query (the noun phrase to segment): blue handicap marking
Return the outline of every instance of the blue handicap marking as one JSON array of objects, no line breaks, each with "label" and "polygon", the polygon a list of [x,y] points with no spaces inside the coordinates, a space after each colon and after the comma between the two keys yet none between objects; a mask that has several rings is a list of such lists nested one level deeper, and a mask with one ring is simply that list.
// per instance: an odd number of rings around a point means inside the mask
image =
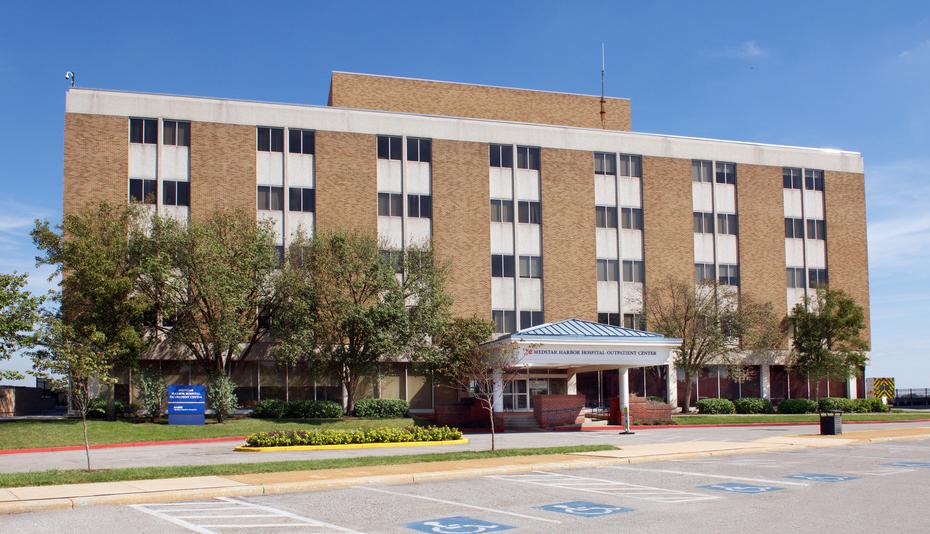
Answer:
[{"label": "blue handicap marking", "polygon": [[930,462],[910,461],[900,461],[888,464],[889,466],[902,467],[927,468],[930,468]]},{"label": "blue handicap marking", "polygon": [[541,506],[537,508],[548,511],[562,513],[576,516],[589,517],[593,517],[609,515],[634,511],[630,508],[609,505],[599,504],[583,501],[571,501]]},{"label": "blue handicap marking", "polygon": [[785,488],[770,486],[762,486],[747,484],[733,483],[730,482],[726,483],[722,483],[700,486],[702,488],[724,491],[735,493],[752,494],[757,494],[781,490]]},{"label": "blue handicap marking", "polygon": [[838,482],[843,482],[853,480],[857,480],[859,477],[850,476],[812,473],[803,473],[801,474],[791,475],[786,478],[805,480],[820,482],[829,482],[833,483]]},{"label": "blue handicap marking", "polygon": [[515,528],[515,527],[462,516],[449,517],[412,523],[405,525],[409,528],[421,532],[441,534],[473,534],[504,531]]}]

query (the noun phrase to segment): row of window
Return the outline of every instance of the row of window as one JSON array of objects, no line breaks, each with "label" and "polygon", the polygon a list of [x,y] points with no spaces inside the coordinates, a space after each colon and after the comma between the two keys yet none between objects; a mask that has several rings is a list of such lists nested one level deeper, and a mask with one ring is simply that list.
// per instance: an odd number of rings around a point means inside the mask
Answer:
[{"label": "row of window", "polygon": [[[693,212],[693,229],[694,233],[714,233],[714,217],[713,213],[701,212]],[[718,234],[738,235],[738,217],[734,214],[717,214],[717,230]]]},{"label": "row of window", "polygon": [[[180,181],[162,180],[163,193],[162,200],[163,205],[186,206],[190,207],[190,183],[185,181]],[[156,204],[157,181],[153,179],[134,179],[129,179],[129,193],[130,201],[148,204]]]},{"label": "row of window", "polygon": [[[790,267],[786,269],[787,277],[787,287],[792,288],[805,288],[804,272],[804,268]],[[808,285],[812,288],[817,288],[824,287],[828,284],[827,269],[808,269]]]},{"label": "row of window", "polygon": [[[514,204],[512,200],[492,199],[490,203],[491,222],[514,223]],[[528,224],[541,224],[541,203],[536,201],[518,201],[518,222]]]},{"label": "row of window", "polygon": [[[803,239],[805,236],[805,220],[800,218],[785,218],[785,238],[796,238]],[[826,240],[826,221],[817,219],[808,219],[806,222],[806,235],[808,239]]]},{"label": "row of window", "polygon": [[[809,169],[805,169],[803,174],[804,178],[803,188],[809,190],[824,191],[824,172],[821,170]],[[783,187],[786,189],[802,189],[802,170],[799,168],[783,168]]]},{"label": "row of window", "polygon": [[[379,159],[394,160],[402,160],[403,140],[402,136],[377,136],[377,155]],[[431,162],[431,139],[413,138],[407,137],[407,161]]]},{"label": "row of window", "polygon": [[[643,216],[642,209],[638,208],[620,208],[620,223],[624,229],[643,230]],[[596,227],[601,228],[617,228],[618,222],[618,210],[616,207],[602,206],[596,206]]]},{"label": "row of window", "polygon": [[[621,275],[620,269],[621,265],[620,260],[604,259],[596,259],[597,281],[615,282],[620,281]],[[622,260],[622,281],[627,282],[632,282],[643,283],[645,279],[644,262],[640,260]]]},{"label": "row of window", "polygon": [[723,184],[736,184],[736,163],[716,162],[716,173],[713,172],[714,166],[713,161],[699,160],[692,160],[692,180],[695,182],[703,182],[708,183],[712,181],[712,175],[715,174],[716,182]]},{"label": "row of window", "polygon": [[[403,194],[399,193],[378,193],[378,216],[392,216],[399,217],[403,215]],[[432,218],[432,203],[430,195],[407,194],[407,217]]]},{"label": "row of window", "polygon": [[[492,277],[514,278],[515,274],[515,264],[513,255],[495,254],[491,254],[491,271]],[[539,256],[519,256],[519,272],[520,278],[542,278],[542,258]]]},{"label": "row of window", "polygon": [[[513,146],[509,145],[489,144],[489,166],[493,167],[508,168],[513,168]],[[528,147],[516,146],[517,158],[517,167],[521,169],[540,170],[540,149],[537,147]]]},{"label": "row of window", "polygon": [[[256,147],[258,151],[269,152],[283,152],[284,148],[284,128],[257,127],[256,131],[257,135],[257,143]],[[310,130],[288,129],[288,152],[300,154],[315,154],[315,133]]]},{"label": "row of window", "polygon": [[620,313],[598,313],[598,323],[638,330],[646,330],[644,316],[640,314],[625,313],[621,315]]},{"label": "row of window", "polygon": [[[513,310],[492,310],[492,319],[495,324],[495,332],[509,333],[517,330],[516,317],[516,312]],[[544,323],[543,315],[543,311],[520,311],[520,328],[529,328]]]},{"label": "row of window", "polygon": [[[617,156],[612,153],[594,153],[595,175],[607,175],[616,176],[617,172]],[[620,154],[619,159],[620,175],[630,177],[642,177],[642,160],[641,156]]]},{"label": "row of window", "polygon": [[724,264],[719,265],[719,277],[716,269],[715,264],[695,263],[695,284],[702,284],[716,280],[720,285],[739,286],[739,269],[738,265]]},{"label": "row of window", "polygon": [[[257,209],[261,210],[284,211],[284,188],[279,186],[257,186]],[[315,190],[311,188],[290,187],[288,196],[289,202],[289,211],[296,212],[315,212]]]}]

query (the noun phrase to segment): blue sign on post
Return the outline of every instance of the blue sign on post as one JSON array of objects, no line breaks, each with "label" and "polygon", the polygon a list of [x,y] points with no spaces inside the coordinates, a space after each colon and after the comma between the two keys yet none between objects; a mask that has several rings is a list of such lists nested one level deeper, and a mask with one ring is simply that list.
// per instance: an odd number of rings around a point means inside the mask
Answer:
[{"label": "blue sign on post", "polygon": [[168,385],[168,419],[169,425],[205,425],[205,408],[206,398],[205,385]]}]

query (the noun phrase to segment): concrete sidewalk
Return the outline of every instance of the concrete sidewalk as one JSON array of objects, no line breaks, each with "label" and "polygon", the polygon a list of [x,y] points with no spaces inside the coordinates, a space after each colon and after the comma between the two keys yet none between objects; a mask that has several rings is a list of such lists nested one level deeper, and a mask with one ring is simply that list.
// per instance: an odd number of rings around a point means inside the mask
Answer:
[{"label": "concrete sidewalk", "polygon": [[840,437],[803,435],[799,436],[775,436],[749,441],[692,441],[630,445],[617,450],[570,454],[496,458],[289,472],[179,478],[0,489],[0,514],[79,507],[100,504],[129,504],[176,501],[227,496],[249,496],[343,488],[355,486],[408,484],[417,482],[469,478],[490,475],[591,467],[712,456],[750,454],[794,450],[812,447],[835,447],[881,441],[930,438],[930,426],[849,432]]}]

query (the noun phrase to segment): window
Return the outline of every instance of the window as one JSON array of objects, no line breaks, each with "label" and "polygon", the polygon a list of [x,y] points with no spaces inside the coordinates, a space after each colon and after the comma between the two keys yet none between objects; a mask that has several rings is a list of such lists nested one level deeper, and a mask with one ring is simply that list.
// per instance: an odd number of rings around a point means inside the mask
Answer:
[{"label": "window", "polygon": [[515,275],[514,260],[514,255],[503,255],[493,254],[491,257],[491,267],[492,277],[498,277],[513,278]]},{"label": "window", "polygon": [[718,232],[721,234],[738,235],[738,219],[736,214],[717,214],[718,228]]},{"label": "window", "polygon": [[175,146],[190,146],[190,122],[173,121],[165,120],[163,123],[163,144]]},{"label": "window", "polygon": [[802,189],[801,169],[797,168],[783,168],[783,185],[784,189]]},{"label": "window", "polygon": [[695,265],[695,280],[696,284],[701,284],[714,281],[715,277],[715,268],[714,264],[705,264],[699,263]]},{"label": "window", "polygon": [[640,330],[645,330],[645,320],[643,314],[623,314],[623,326],[626,328]]},{"label": "window", "polygon": [[619,281],[619,264],[618,260],[596,259],[597,277],[597,281]]},{"label": "window", "polygon": [[[283,245],[279,245],[275,247],[277,253],[278,263],[278,267],[283,266],[285,261],[286,255],[285,247]],[[270,324],[270,316],[263,314],[259,316],[259,321],[264,321],[266,326]]]},{"label": "window", "polygon": [[630,155],[621,155],[619,156],[620,168],[620,176],[637,177],[642,177],[642,161],[640,156]]},{"label": "window", "polygon": [[716,182],[723,184],[736,184],[736,163],[725,163],[717,162],[716,167]]},{"label": "window", "polygon": [[407,161],[431,162],[431,139],[409,138],[407,140]]},{"label": "window", "polygon": [[638,208],[622,208],[622,228],[626,229],[641,230],[643,229],[643,218],[642,209]]},{"label": "window", "polygon": [[520,201],[518,205],[519,211],[519,223],[541,224],[541,206],[540,202],[530,201]]},{"label": "window", "polygon": [[390,250],[381,250],[380,254],[383,260],[387,262],[396,274],[402,274],[404,265],[404,256],[402,251]]},{"label": "window", "polygon": [[616,175],[616,159],[614,154],[608,153],[594,153],[595,169],[595,174],[602,175]]},{"label": "window", "polygon": [[809,219],[806,221],[807,225],[807,235],[809,239],[826,240],[826,229],[824,220]]},{"label": "window", "polygon": [[720,285],[739,286],[739,270],[738,265],[727,265],[721,264],[719,267],[719,276],[718,280]]},{"label": "window", "polygon": [[514,219],[513,202],[512,200],[507,200],[493,199],[490,201],[491,221],[496,222],[505,222],[512,223]]},{"label": "window", "polygon": [[131,201],[147,204],[155,204],[157,199],[157,180],[131,178],[129,181],[129,195]]},{"label": "window", "polygon": [[431,218],[432,212],[431,195],[423,195],[407,194],[408,212],[408,217]]},{"label": "window", "polygon": [[693,215],[693,219],[694,233],[714,233],[714,221],[712,213],[694,212]]},{"label": "window", "polygon": [[290,153],[303,154],[315,154],[315,138],[314,131],[309,130],[289,129],[289,145],[288,150]]},{"label": "window", "polygon": [[315,190],[311,188],[290,187],[289,190],[289,211],[296,212],[315,212]]},{"label": "window", "polygon": [[283,211],[283,187],[275,186],[257,186],[258,194],[258,210],[264,210]]},{"label": "window", "polygon": [[542,311],[520,311],[520,328],[523,329],[539,325],[544,323]]},{"label": "window", "polygon": [[399,217],[403,215],[403,195],[399,193],[378,193],[378,216],[394,216]]},{"label": "window", "polygon": [[533,147],[523,147],[517,146],[517,168],[524,169],[539,170],[540,166],[540,149]]},{"label": "window", "polygon": [[824,191],[824,174],[822,170],[805,169],[805,188],[809,190]]},{"label": "window", "polygon": [[629,282],[644,283],[644,262],[639,260],[623,260],[623,282]]},{"label": "window", "polygon": [[186,206],[190,207],[190,183],[186,181],[177,181],[163,180],[163,196],[162,201],[164,205]]},{"label": "window", "polygon": [[804,231],[804,220],[799,218],[785,218],[785,238],[794,238],[803,239],[805,234]]},{"label": "window", "polygon": [[402,160],[402,138],[399,136],[377,136],[377,154],[379,159],[398,160]]},{"label": "window", "polygon": [[699,182],[708,183],[712,181],[712,161],[696,160],[692,160],[692,178],[693,182]]},{"label": "window", "polygon": [[825,269],[809,269],[808,273],[809,283],[809,287],[814,289],[824,287],[826,287],[828,283],[827,270]]},{"label": "window", "polygon": [[540,256],[519,256],[519,270],[521,278],[533,278],[542,279],[542,260]]},{"label": "window", "polygon": [[493,167],[513,168],[513,162],[512,145],[503,145],[491,144],[489,147],[489,165]]},{"label": "window", "polygon": [[284,138],[284,132],[283,128],[257,127],[257,150],[267,152],[283,152]]},{"label": "window", "polygon": [[130,143],[157,144],[158,123],[157,119],[148,119],[130,118]]},{"label": "window", "polygon": [[516,330],[516,318],[514,310],[492,310],[492,319],[495,324],[495,332],[505,333],[509,333]]},{"label": "window", "polygon": [[617,313],[598,313],[598,323],[610,325],[615,326],[621,326],[621,314]]},{"label": "window", "polygon": [[804,268],[799,268],[790,267],[786,269],[787,273],[787,288],[805,288],[804,273]]},{"label": "window", "polygon": [[596,227],[601,228],[617,228],[618,223],[617,214],[617,207],[600,206],[596,206]]}]

